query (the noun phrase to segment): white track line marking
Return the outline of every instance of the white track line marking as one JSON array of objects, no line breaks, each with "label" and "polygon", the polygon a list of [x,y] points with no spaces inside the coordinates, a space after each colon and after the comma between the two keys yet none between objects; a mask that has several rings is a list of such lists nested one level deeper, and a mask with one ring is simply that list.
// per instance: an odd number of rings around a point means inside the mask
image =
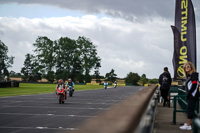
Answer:
[{"label": "white track line marking", "polygon": [[0,115],[17,115],[30,116],[56,116],[69,117],[87,117],[91,118],[92,117],[97,117],[95,116],[90,116],[84,115],[80,115],[66,114],[59,115],[53,114],[33,114],[19,113],[0,113]]},{"label": "white track line marking", "polygon": [[14,128],[21,129],[39,129],[43,130],[47,129],[56,130],[78,130],[78,128],[68,128],[60,127],[56,128],[44,127],[40,126],[36,127],[10,127],[4,126],[0,126],[0,128],[4,128],[11,129],[9,128],[14,129]]},{"label": "white track line marking", "polygon": [[21,107],[26,108],[41,108],[39,109],[44,108],[56,108],[56,109],[60,108],[60,109],[64,108],[65,110],[65,108],[70,109],[75,109],[73,108],[78,109],[87,109],[96,110],[94,109],[101,110],[107,110],[107,108],[85,108],[81,107],[79,108],[75,107],[77,108],[73,107],[65,107],[67,106],[63,107],[54,107],[50,106],[52,107],[48,106],[43,107],[45,106],[12,106],[8,105],[4,105],[1,107],[8,108],[14,108],[18,107],[23,108]]}]

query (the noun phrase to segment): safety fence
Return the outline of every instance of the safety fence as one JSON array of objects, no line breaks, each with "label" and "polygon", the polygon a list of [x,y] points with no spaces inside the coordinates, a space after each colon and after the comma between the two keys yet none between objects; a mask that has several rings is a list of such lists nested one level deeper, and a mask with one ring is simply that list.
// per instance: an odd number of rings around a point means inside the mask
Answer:
[{"label": "safety fence", "polygon": [[6,82],[7,81],[4,81],[0,82],[0,88],[14,87],[19,87],[19,82],[15,81],[10,82],[12,81]]},{"label": "safety fence", "polygon": [[[176,124],[176,113],[178,112],[182,112],[186,113],[187,111],[186,93],[184,89],[183,91],[182,87],[181,89],[177,87],[173,88],[174,87],[171,87],[169,92],[170,100],[173,100],[173,123]],[[200,99],[199,99],[196,104],[195,109],[195,115],[193,121],[193,133],[200,133],[200,120],[199,107],[199,103]],[[181,108],[179,109],[177,109],[177,102]],[[172,97],[171,93],[176,93],[176,95],[173,95]]]},{"label": "safety fence", "polygon": [[[185,90],[179,89],[178,87],[177,91],[177,95],[171,96],[172,98],[173,96],[173,123],[176,124],[176,114],[177,112],[181,112],[186,113],[187,111],[187,107],[186,94]],[[196,104],[195,109],[195,113],[198,114],[199,112],[199,101],[200,99],[199,99]],[[181,108],[179,109],[177,109],[177,102],[178,104]]]},{"label": "safety fence", "polygon": [[157,92],[158,86],[156,85],[153,85],[143,88],[138,92],[120,103],[115,105],[109,109],[109,110],[102,113],[96,117],[92,119],[89,120],[76,131],[74,132],[73,130],[73,133],[134,133],[132,132],[139,133],[152,133],[153,131],[154,122],[155,118],[155,111],[157,106],[158,98],[158,90]]},{"label": "safety fence", "polygon": [[197,114],[193,121],[193,133],[200,133],[200,114]]}]

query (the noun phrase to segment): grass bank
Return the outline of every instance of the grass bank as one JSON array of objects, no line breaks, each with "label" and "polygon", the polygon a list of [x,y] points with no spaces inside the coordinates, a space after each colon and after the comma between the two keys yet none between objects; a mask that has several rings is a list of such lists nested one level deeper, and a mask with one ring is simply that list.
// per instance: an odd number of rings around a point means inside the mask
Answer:
[{"label": "grass bank", "polygon": [[[0,88],[0,97],[10,96],[25,95],[35,94],[50,93],[55,92],[55,90],[56,84],[41,84],[25,83],[20,83],[19,87],[2,88]],[[104,87],[103,85],[75,85],[75,91],[84,90],[100,89]]]}]

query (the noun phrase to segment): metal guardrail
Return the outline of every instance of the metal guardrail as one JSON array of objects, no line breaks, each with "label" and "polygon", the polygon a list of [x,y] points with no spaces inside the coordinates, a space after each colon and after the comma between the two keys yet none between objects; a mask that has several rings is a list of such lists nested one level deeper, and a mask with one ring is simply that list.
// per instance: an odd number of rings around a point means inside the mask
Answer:
[{"label": "metal guardrail", "polygon": [[[177,93],[178,95],[170,97],[170,100],[173,100],[174,102],[173,120],[174,124],[176,124],[176,112],[185,112],[187,111],[186,107],[187,109],[187,104],[186,99],[184,87],[182,87],[179,89],[178,90],[179,86],[173,86],[175,87],[171,87],[169,92],[169,96],[171,96],[171,93]],[[195,109],[195,116],[193,120],[193,133],[200,133],[200,114],[198,114],[199,112],[199,105],[200,97],[199,100],[197,102]],[[177,100],[180,106],[181,106],[182,110],[178,110],[177,111],[176,106]],[[170,108],[170,105],[169,106]]]},{"label": "metal guardrail", "polygon": [[195,117],[197,118],[194,118],[193,122],[193,126],[194,130],[193,128],[193,133],[200,133],[200,118],[199,117]]},{"label": "metal guardrail", "polygon": [[[186,114],[187,110],[187,105],[186,96],[186,92],[184,90],[180,89],[178,89],[178,95],[175,95],[173,101],[174,106],[173,104],[174,108],[173,113],[173,123],[176,124],[176,112],[185,112]],[[200,98],[198,101],[197,99],[197,102],[195,106],[195,112],[196,114],[199,113],[199,102]],[[179,105],[180,105],[181,109],[177,109],[177,101]]]},{"label": "metal guardrail", "polygon": [[8,82],[2,81],[4,82],[0,82],[0,88],[14,87],[19,87],[19,82],[15,81],[6,81]]},{"label": "metal guardrail", "polygon": [[[172,87],[171,85],[169,92],[168,91],[169,96],[169,100],[172,101],[173,101],[174,97],[174,93],[175,94],[177,95],[179,92],[179,90],[185,90],[183,89],[186,87],[182,86],[178,85],[180,86],[174,85]],[[168,107],[170,107],[171,102],[169,102]],[[184,93],[185,93],[185,92],[184,91]],[[173,95],[172,96],[172,94],[173,94]]]},{"label": "metal guardrail", "polygon": [[[174,101],[173,106],[174,106],[173,115],[173,123],[176,124],[176,113],[179,112],[186,112],[187,110],[183,108],[181,109],[177,109],[177,101],[181,100],[179,99],[185,98],[185,95],[178,95],[174,96],[174,98],[173,103]],[[180,103],[185,104],[186,107],[187,105],[188,104],[184,101],[183,101]],[[180,105],[180,104],[179,103],[179,105]]]},{"label": "metal guardrail", "polygon": [[170,87],[170,89],[168,93],[169,95],[169,101],[168,106],[170,109],[171,103],[172,100],[173,102],[174,97],[175,96],[171,94],[178,93],[178,88],[176,87]]},{"label": "metal guardrail", "polygon": [[144,113],[144,120],[141,120],[140,123],[144,123],[143,126],[140,126],[140,131],[139,129],[138,133],[153,133],[154,126],[156,113],[157,105],[159,101],[159,90],[158,87],[150,101],[150,103],[147,108],[146,113],[145,115]]},{"label": "metal guardrail", "polygon": [[155,93],[158,86],[156,85],[152,85],[147,87],[146,87],[141,90],[127,99],[116,105],[112,107],[107,111],[106,111],[94,118],[90,120],[89,120],[77,130],[72,132],[75,133],[124,133],[143,132],[147,133],[146,130],[149,129],[153,131],[153,125],[155,117],[155,111],[157,104],[156,105],[158,94]]},{"label": "metal guardrail", "polygon": [[[193,120],[193,133],[200,133],[200,116],[199,111],[198,109],[198,113],[196,112],[195,111],[195,116]],[[197,108],[199,109],[199,104],[200,98],[198,101]]]}]

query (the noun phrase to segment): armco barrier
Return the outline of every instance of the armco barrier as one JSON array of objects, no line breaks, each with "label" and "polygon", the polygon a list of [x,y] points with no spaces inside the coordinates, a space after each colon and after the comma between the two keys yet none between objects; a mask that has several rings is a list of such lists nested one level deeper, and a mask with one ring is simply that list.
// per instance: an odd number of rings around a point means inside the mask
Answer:
[{"label": "armco barrier", "polygon": [[[149,111],[147,111],[150,106],[156,106],[155,99],[152,103],[152,98],[158,87],[157,85],[151,85],[151,86],[143,88],[137,93],[133,95],[127,99],[118,104],[117,104],[112,107],[107,111],[106,111],[94,118],[89,120],[77,130],[72,132],[75,133],[132,133],[136,131],[137,131],[141,132],[142,130],[138,131],[141,124],[141,120],[143,121],[142,122],[146,121],[149,124],[151,124],[150,119],[151,116],[145,117],[145,115]],[[157,97],[156,94],[155,97]],[[149,119],[144,119],[147,118]]]},{"label": "armco barrier", "polygon": [[11,87],[11,82],[0,82],[0,88],[4,88]]},{"label": "armco barrier", "polygon": [[19,87],[19,82],[17,81],[12,81],[11,83],[11,87]]},{"label": "armco barrier", "polygon": [[[173,101],[173,109],[174,107],[173,112],[173,123],[176,124],[176,113],[179,112],[185,112],[186,114],[187,110],[187,107],[186,94],[185,90],[179,89],[178,90],[178,95],[175,95]],[[195,113],[198,114],[199,112],[199,103],[200,99],[198,100],[197,101],[195,109]],[[180,105],[181,109],[177,109],[177,101],[179,105]]]},{"label": "armco barrier", "polygon": [[8,82],[0,82],[0,88],[14,87],[19,87],[19,82],[15,81],[10,81]]},{"label": "armco barrier", "polygon": [[200,133],[200,118],[199,114],[196,114],[196,116],[193,121],[193,133]]}]

